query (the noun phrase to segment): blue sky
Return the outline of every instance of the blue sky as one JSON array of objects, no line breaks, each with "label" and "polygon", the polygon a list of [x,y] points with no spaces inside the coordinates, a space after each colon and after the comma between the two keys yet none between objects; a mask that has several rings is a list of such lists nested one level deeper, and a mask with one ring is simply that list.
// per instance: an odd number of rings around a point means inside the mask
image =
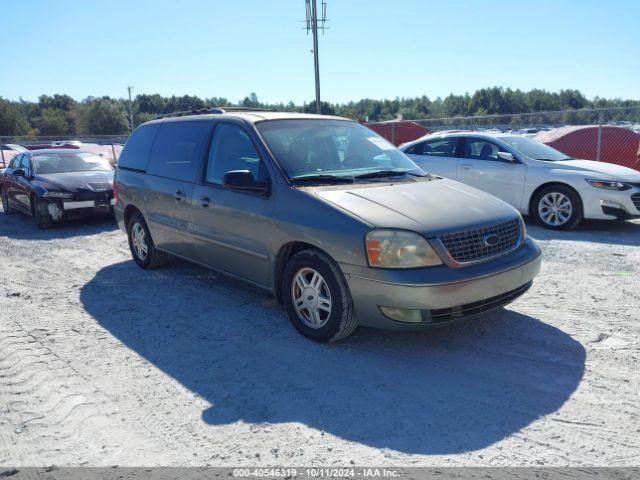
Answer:
[{"label": "blue sky", "polygon": [[[320,37],[320,62],[323,101],[428,95],[433,98],[495,85],[522,89],[541,88],[552,90],[575,87],[590,97],[596,96],[640,99],[640,0],[537,0],[533,1],[471,0],[327,0],[330,31]],[[220,96],[236,101],[254,91],[263,101],[311,101],[314,96],[311,39],[303,30],[304,0],[120,0],[98,1],[74,0],[15,0],[2,2],[3,27],[0,31],[0,59],[6,69],[0,77],[0,97],[33,100],[40,94],[65,93],[79,99],[92,95],[125,96],[128,83],[135,86],[134,93],[191,94],[203,97]]]}]

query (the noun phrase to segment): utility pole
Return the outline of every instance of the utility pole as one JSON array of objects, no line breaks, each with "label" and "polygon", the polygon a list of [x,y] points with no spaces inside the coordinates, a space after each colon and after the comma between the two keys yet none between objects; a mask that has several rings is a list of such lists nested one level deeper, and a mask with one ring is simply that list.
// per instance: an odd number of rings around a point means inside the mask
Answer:
[{"label": "utility pole", "polygon": [[306,25],[307,35],[311,29],[313,37],[314,70],[315,78],[316,113],[321,115],[320,81],[319,66],[318,37],[318,28],[320,28],[324,34],[326,18],[326,1],[322,1],[321,6],[322,10],[320,18],[318,17],[317,0],[305,0],[306,16]]},{"label": "utility pole", "polygon": [[129,101],[129,119],[131,132],[133,132],[134,127],[134,123],[132,109],[132,91],[134,87],[132,86],[127,86]]}]

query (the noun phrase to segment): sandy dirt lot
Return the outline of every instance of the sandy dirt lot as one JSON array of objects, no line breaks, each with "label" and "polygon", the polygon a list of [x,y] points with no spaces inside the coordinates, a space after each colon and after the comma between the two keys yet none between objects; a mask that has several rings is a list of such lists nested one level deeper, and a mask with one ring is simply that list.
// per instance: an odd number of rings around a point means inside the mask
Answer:
[{"label": "sandy dirt lot", "polygon": [[505,309],[476,320],[421,334],[400,334],[361,329],[344,342],[318,346],[295,333],[281,308],[270,306],[262,293],[181,261],[157,271],[142,271],[131,261],[124,235],[110,220],[68,225],[42,233],[25,216],[0,214],[0,466],[19,465],[175,465],[260,466],[275,465],[482,466],[561,465],[622,466],[640,464],[640,223],[589,224],[573,232],[552,233],[529,224],[530,235],[539,240],[544,252],[544,269],[528,294]]}]

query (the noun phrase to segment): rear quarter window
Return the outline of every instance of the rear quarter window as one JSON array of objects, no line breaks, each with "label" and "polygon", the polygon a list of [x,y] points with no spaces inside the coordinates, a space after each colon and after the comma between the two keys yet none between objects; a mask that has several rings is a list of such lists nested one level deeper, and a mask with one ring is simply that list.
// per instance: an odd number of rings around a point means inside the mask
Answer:
[{"label": "rear quarter window", "polygon": [[147,173],[167,178],[189,182],[196,182],[197,171],[206,149],[213,126],[212,122],[183,121],[161,124],[160,128],[151,149]]},{"label": "rear quarter window", "polygon": [[151,125],[143,126],[138,127],[132,134],[126,143],[118,161],[118,166],[121,167],[139,170],[143,171],[147,169],[150,150],[159,127],[156,123]]}]

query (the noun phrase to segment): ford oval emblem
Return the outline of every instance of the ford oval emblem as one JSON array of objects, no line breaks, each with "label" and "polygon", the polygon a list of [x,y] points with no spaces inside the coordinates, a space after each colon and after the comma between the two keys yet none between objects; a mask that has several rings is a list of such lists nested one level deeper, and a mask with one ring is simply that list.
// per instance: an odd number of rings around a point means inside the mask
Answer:
[{"label": "ford oval emblem", "polygon": [[500,239],[498,235],[494,234],[486,234],[483,238],[484,244],[485,246],[490,247],[496,246],[500,241]]}]

